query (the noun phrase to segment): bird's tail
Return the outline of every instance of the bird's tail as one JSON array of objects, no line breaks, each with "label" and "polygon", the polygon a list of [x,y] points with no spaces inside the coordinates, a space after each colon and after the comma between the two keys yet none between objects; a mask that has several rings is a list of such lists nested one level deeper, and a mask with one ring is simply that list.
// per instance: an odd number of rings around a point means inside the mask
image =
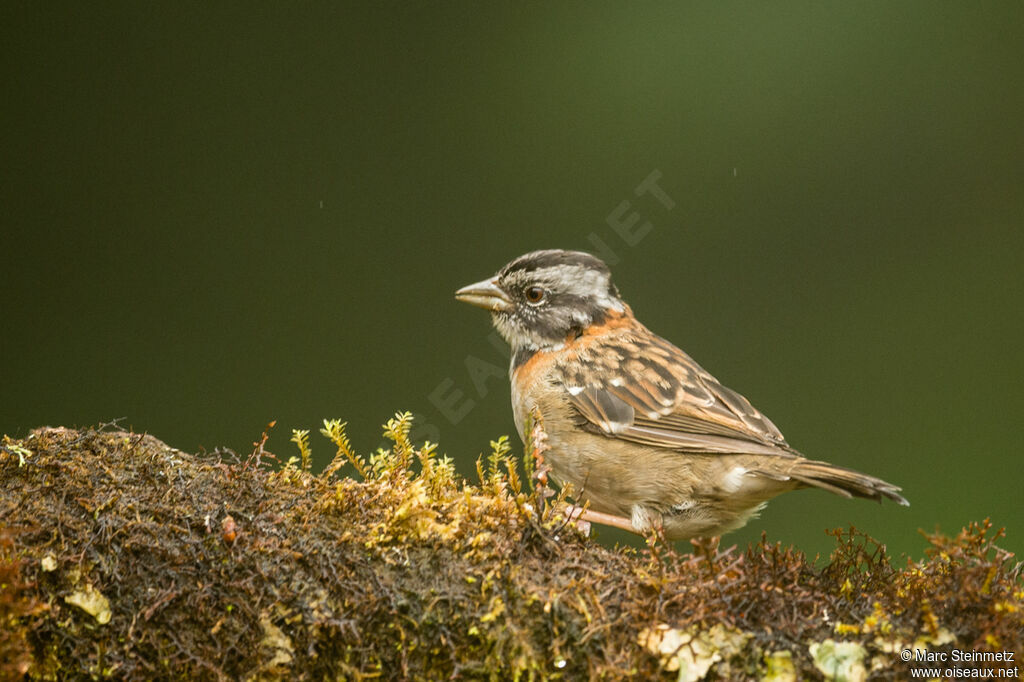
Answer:
[{"label": "bird's tail", "polygon": [[909,502],[900,494],[901,488],[875,477],[825,462],[800,458],[795,460],[781,472],[757,472],[779,480],[781,474],[788,479],[797,481],[807,486],[819,488],[847,497],[859,497],[880,501],[885,497],[903,506],[909,506]]}]

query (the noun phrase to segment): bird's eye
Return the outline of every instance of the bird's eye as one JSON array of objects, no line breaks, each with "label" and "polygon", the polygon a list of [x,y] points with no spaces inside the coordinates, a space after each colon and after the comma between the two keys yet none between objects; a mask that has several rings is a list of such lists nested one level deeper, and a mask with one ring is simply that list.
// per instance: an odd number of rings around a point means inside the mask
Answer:
[{"label": "bird's eye", "polygon": [[535,305],[541,303],[545,297],[545,291],[543,288],[536,286],[532,286],[526,290],[525,294],[528,302]]}]

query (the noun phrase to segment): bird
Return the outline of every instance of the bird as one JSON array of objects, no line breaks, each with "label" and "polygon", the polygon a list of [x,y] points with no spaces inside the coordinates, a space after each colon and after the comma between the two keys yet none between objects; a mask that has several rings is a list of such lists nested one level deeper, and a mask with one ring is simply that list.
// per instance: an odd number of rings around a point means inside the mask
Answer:
[{"label": "bird", "polygon": [[742,395],[723,385],[682,350],[645,327],[622,298],[604,261],[586,252],[552,249],[529,252],[512,260],[491,277],[456,290],[455,299],[489,311],[493,325],[511,348],[510,375],[513,416],[520,438],[527,442],[526,426],[531,413],[541,415],[547,437],[546,465],[559,485],[570,484],[582,518],[644,535],[660,533],[668,540],[710,538],[740,528],[757,515],[772,497],[798,488],[820,488],[848,498],[888,499],[907,507],[900,487],[848,468],[807,458],[790,446],[777,427]]}]

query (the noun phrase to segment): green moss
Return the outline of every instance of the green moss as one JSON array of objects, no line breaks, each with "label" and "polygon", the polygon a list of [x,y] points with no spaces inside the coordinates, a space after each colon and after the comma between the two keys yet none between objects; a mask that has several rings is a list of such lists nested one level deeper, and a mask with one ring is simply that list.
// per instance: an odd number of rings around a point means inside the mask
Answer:
[{"label": "green moss", "polygon": [[[531,445],[542,457],[524,479],[506,439],[498,439],[478,465],[478,482],[463,481],[434,445],[410,443],[411,416],[399,413],[382,428],[393,444],[366,457],[355,453],[339,421],[326,421],[321,432],[337,448],[333,462],[318,476],[307,471],[313,447],[307,434],[296,435],[300,463],[272,468],[263,437],[250,457],[199,458],[172,449],[150,436],[116,431],[41,429],[0,449],[0,515],[9,544],[0,566],[16,566],[16,580],[0,579],[0,642],[19,641],[29,676],[40,680],[98,677],[161,679],[440,679],[740,679],[855,678],[862,670],[879,679],[906,679],[909,667],[897,655],[903,648],[1024,651],[1024,585],[1019,564],[996,544],[1000,536],[987,522],[972,525],[955,537],[927,536],[928,558],[895,566],[881,544],[853,530],[835,531],[836,547],[826,567],[815,567],[802,553],[764,540],[748,548],[682,554],[660,541],[643,550],[602,548],[566,523],[545,481],[543,424],[531,424]],[[103,625],[75,594],[89,589],[104,597]]]}]

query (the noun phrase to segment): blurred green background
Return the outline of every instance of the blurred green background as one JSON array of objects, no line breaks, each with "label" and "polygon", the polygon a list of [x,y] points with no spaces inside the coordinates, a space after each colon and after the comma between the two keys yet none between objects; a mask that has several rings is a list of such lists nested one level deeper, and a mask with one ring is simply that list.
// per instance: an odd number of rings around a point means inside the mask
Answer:
[{"label": "blurred green background", "polygon": [[[379,426],[397,409],[419,414],[418,438],[438,439],[466,473],[492,437],[513,433],[504,356],[490,341],[487,315],[453,300],[452,293],[529,249],[560,247],[614,254],[614,278],[640,318],[769,415],[801,451],[900,483],[913,506],[877,505],[810,490],[783,496],[725,545],[767,535],[815,554],[833,546],[822,529],[855,524],[899,551],[919,556],[925,544],[916,529],[950,531],[987,516],[1010,531],[1004,547],[1024,551],[1021,473],[1024,195],[1024,3],[615,3],[455,5],[285,3],[223,7],[166,2],[52,6],[6,3],[0,12],[3,52],[1,431],[16,437],[39,425],[87,425],[119,417],[183,450],[228,446],[245,453],[268,421],[277,419],[269,449],[291,455],[290,428],[317,428],[323,416],[347,419],[355,445],[365,452],[381,443]],[[651,228],[629,245],[607,222],[624,200]],[[674,208],[633,189],[655,170]],[[321,466],[333,449],[316,434],[312,443]]]}]

